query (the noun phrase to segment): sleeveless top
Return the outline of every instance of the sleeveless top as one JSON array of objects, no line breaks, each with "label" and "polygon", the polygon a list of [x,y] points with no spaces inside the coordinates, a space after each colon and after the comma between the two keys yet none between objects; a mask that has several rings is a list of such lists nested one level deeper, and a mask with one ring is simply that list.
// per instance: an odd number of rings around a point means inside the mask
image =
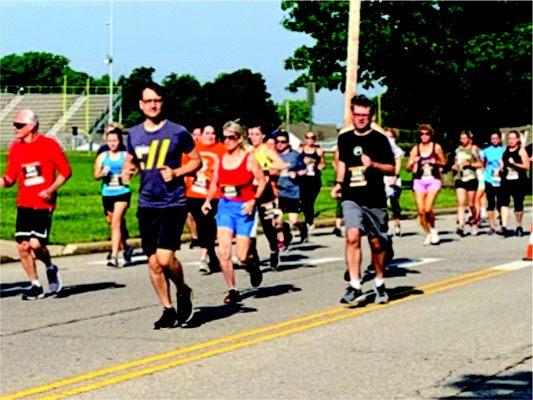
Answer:
[{"label": "sleeveless top", "polygon": [[277,198],[274,192],[273,183],[269,176],[270,176],[269,172],[272,162],[263,149],[259,149],[252,152],[255,160],[256,160],[263,171],[267,181],[263,192],[261,196],[257,201],[257,205],[272,202]]},{"label": "sleeveless top", "polygon": [[473,147],[467,147],[459,146],[455,152],[455,160],[457,161],[458,169],[456,180],[460,180],[466,182],[477,179],[475,168],[471,166],[461,167],[461,163],[464,161],[471,162],[476,162],[476,157],[474,153]]},{"label": "sleeveless top", "polygon": [[254,157],[262,169],[264,171],[268,171],[272,163],[271,161],[264,150],[260,149],[253,152]]},{"label": "sleeveless top", "polygon": [[109,173],[102,178],[101,195],[104,196],[116,196],[125,194],[131,191],[128,186],[123,185],[121,177],[122,167],[125,161],[126,152],[120,151],[118,159],[114,160],[110,158],[110,152],[108,151],[103,154],[102,167],[109,167]]},{"label": "sleeveless top", "polygon": [[320,163],[321,159],[316,150],[311,153],[307,153],[302,147],[302,152],[301,154],[302,160],[306,166],[306,170],[305,177],[315,177],[320,178],[321,172],[318,168],[318,164]]},{"label": "sleeveless top", "polygon": [[509,184],[514,183],[522,183],[527,181],[527,173],[525,169],[516,166],[511,164],[508,160],[513,159],[517,163],[523,163],[519,153],[520,148],[519,146],[516,150],[512,151],[508,148],[505,149],[502,159],[504,164],[502,172],[502,182]]},{"label": "sleeveless top", "polygon": [[418,167],[416,173],[412,174],[414,179],[428,180],[433,178],[440,179],[441,177],[439,166],[430,164],[429,161],[432,158],[437,160],[437,156],[435,150],[435,143],[431,142],[431,149],[428,155],[423,155],[420,148],[420,144],[417,144],[417,153],[420,158],[418,162]]},{"label": "sleeveless top", "polygon": [[253,184],[254,174],[247,169],[248,159],[251,153],[247,153],[238,167],[234,169],[225,169],[222,159],[219,166],[218,183],[222,190],[222,197],[227,200],[234,201],[249,201],[255,197],[255,192]]}]

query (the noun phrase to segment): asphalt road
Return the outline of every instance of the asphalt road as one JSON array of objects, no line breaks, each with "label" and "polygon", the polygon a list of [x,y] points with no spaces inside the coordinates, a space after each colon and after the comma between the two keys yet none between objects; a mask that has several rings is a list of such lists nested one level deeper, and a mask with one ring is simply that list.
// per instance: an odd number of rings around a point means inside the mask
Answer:
[{"label": "asphalt road", "polygon": [[[151,328],[161,311],[151,287],[144,262],[119,270],[105,267],[104,254],[57,258],[66,288],[63,296],[28,302],[20,299],[21,288],[27,284],[19,263],[3,264],[0,271],[0,373],[2,398],[19,398],[144,399],[148,398],[199,399],[339,399],[442,398],[531,398],[532,314],[532,263],[521,262],[529,238],[504,238],[485,235],[460,239],[453,233],[454,217],[445,215],[438,220],[443,244],[424,248],[416,221],[404,221],[404,236],[395,241],[395,262],[388,270],[386,283],[393,297],[388,305],[374,305],[370,294],[366,305],[355,308],[340,307],[339,300],[345,290],[342,240],[329,234],[330,228],[315,231],[308,245],[295,246],[283,257],[279,273],[265,270],[262,288],[252,289],[245,271],[237,271],[237,282],[245,297],[239,308],[221,304],[226,290],[221,274],[200,276],[195,263],[199,251],[186,247],[178,253],[186,269],[186,279],[195,292],[195,315],[189,327],[155,331]],[[265,238],[260,237],[260,253],[266,258]],[[368,263],[368,249],[365,244],[363,266]],[[371,290],[369,281],[363,289]]]}]

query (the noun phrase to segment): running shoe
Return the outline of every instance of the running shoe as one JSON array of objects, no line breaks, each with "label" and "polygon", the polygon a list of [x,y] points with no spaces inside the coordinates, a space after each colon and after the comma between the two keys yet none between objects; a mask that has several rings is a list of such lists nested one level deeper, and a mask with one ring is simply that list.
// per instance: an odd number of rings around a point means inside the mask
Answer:
[{"label": "running shoe", "polygon": [[472,225],[471,230],[471,235],[473,236],[477,236],[479,233],[478,229],[476,225]]},{"label": "running shoe", "polygon": [[340,229],[336,227],[335,227],[332,232],[335,236],[339,237],[343,237],[341,229]]},{"label": "running shoe", "polygon": [[440,238],[438,234],[438,232],[435,228],[435,230],[431,230],[430,235],[430,244],[433,245],[438,245],[440,242]]},{"label": "running shoe", "polygon": [[401,229],[400,227],[396,227],[394,232],[394,236],[397,238],[400,238],[402,235]]},{"label": "running shoe", "polygon": [[253,262],[253,265],[247,265],[247,269],[249,273],[250,277],[250,282],[251,286],[255,288],[259,286],[261,284],[263,277],[262,271],[257,263]]},{"label": "running shoe", "polygon": [[107,263],[107,266],[115,268],[121,268],[124,266],[119,262],[117,257],[112,257],[114,258],[109,259]]},{"label": "running shoe", "polygon": [[40,299],[44,298],[44,292],[42,287],[40,286],[32,285],[30,288],[25,291],[22,295],[22,300],[33,300]]},{"label": "running shoe", "polygon": [[524,232],[522,227],[520,226],[519,226],[516,228],[515,235],[519,237],[523,237],[524,236]]},{"label": "running shoe", "polygon": [[46,270],[50,293],[55,294],[61,291],[62,287],[62,281],[57,266],[52,264]]},{"label": "running shoe", "polygon": [[277,270],[280,263],[280,257],[279,250],[278,252],[277,250],[270,253],[270,268],[275,271]]},{"label": "running shoe", "polygon": [[184,288],[180,290],[177,294],[177,304],[176,309],[177,319],[178,325],[183,325],[190,321],[194,313],[193,306],[193,299],[194,295],[192,289],[188,286],[184,284]]},{"label": "running shoe", "polygon": [[463,227],[458,227],[456,231],[457,235],[459,235],[461,237],[465,237],[466,235],[466,234]]},{"label": "running shoe", "polygon": [[315,230],[315,228],[316,228],[314,223],[312,224],[308,224],[307,227],[308,232],[311,232]]},{"label": "running shoe", "polygon": [[388,302],[389,300],[389,296],[386,290],[385,285],[385,284],[379,285],[381,286],[376,286],[374,282],[373,283],[373,289],[375,293],[375,298],[374,302],[378,304],[384,304]]},{"label": "running shoe", "polygon": [[512,236],[512,231],[508,230],[506,227],[502,227],[501,230],[501,235],[505,238]]},{"label": "running shoe", "polygon": [[176,312],[174,308],[170,307],[171,308],[164,308],[162,315],[159,320],[157,320],[154,324],[154,329],[156,330],[168,328],[174,328],[176,325],[177,317]]},{"label": "running shoe", "polygon": [[106,260],[110,260],[112,258],[112,254],[113,253],[109,252],[106,257]]},{"label": "running shoe", "polygon": [[366,296],[360,289],[356,289],[350,286],[348,286],[346,290],[346,292],[341,299],[340,302],[342,304],[356,305],[360,302],[364,300]]},{"label": "running shoe", "polygon": [[496,230],[492,227],[490,227],[488,233],[488,235],[493,235],[497,233]]},{"label": "running shoe", "polygon": [[239,291],[235,289],[230,289],[232,290],[229,290],[227,295],[225,296],[224,301],[225,304],[236,304],[240,302],[241,301],[241,297]]},{"label": "running shoe", "polygon": [[301,243],[307,243],[308,241],[308,232],[307,225],[304,223],[302,223],[298,225],[298,229],[300,234]]},{"label": "running shoe", "polygon": [[208,275],[210,272],[210,268],[208,262],[205,260],[200,260],[199,262],[199,266],[198,270],[201,274],[206,275]]},{"label": "running shoe", "polygon": [[427,234],[423,243],[424,246],[428,246],[431,245],[431,235],[429,234]]},{"label": "running shoe", "polygon": [[127,246],[123,253],[123,257],[124,259],[127,263],[131,263],[134,250],[135,249],[131,246]]}]

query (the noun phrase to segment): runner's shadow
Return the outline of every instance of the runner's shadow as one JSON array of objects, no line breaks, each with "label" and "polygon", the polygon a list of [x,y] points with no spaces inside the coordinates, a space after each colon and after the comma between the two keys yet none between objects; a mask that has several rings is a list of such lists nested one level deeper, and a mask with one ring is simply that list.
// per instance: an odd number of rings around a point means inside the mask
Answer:
[{"label": "runner's shadow", "polygon": [[204,306],[195,308],[195,312],[191,320],[186,325],[182,325],[181,328],[190,329],[199,327],[204,324],[217,320],[230,317],[235,314],[242,313],[248,313],[258,311],[255,308],[245,307],[240,304],[222,304],[224,305],[208,306]]},{"label": "runner's shadow", "polygon": [[394,238],[392,239],[397,240],[404,237],[416,236],[419,235],[418,233],[414,232],[402,232],[400,238]]},{"label": "runner's shadow", "polygon": [[8,283],[0,284],[0,298],[9,297],[20,295],[27,289],[29,289],[31,285],[29,281],[20,281],[22,282]]},{"label": "runner's shadow", "polygon": [[73,295],[102,290],[110,289],[123,288],[127,286],[123,284],[118,284],[115,282],[99,282],[101,283],[85,284],[66,286],[54,297],[59,298],[64,298]]},{"label": "runner's shadow", "polygon": [[[392,288],[386,288],[389,295],[389,302],[405,298],[424,294],[424,292],[412,286],[400,286]],[[366,298],[362,302],[357,305],[353,306],[347,307],[351,309],[358,308],[362,308],[370,304],[374,304],[375,296],[373,290],[365,291]]]},{"label": "runner's shadow", "polygon": [[267,298],[282,295],[289,293],[302,291],[301,289],[291,284],[281,284],[281,285],[261,287],[254,289],[241,292],[241,297],[243,300],[250,297],[257,298]]},{"label": "runner's shadow", "polygon": [[284,253],[280,255],[280,258],[281,262],[291,262],[303,260],[309,258],[305,255],[301,254],[292,254]]},{"label": "runner's shadow", "polygon": [[531,399],[532,375],[530,371],[518,371],[508,375],[504,373],[496,375],[463,375],[459,380],[447,385],[460,391],[458,393],[448,397],[440,397],[441,400],[456,399],[500,399],[504,398],[509,399]]},{"label": "runner's shadow", "polygon": [[[326,231],[328,232],[320,232],[312,233],[309,235],[313,237],[330,236],[335,234],[331,231]],[[340,237],[339,239],[341,239]]]},{"label": "runner's shadow", "polygon": [[448,238],[440,238],[440,242],[439,245],[448,243],[458,241],[458,239]]},{"label": "runner's shadow", "polygon": [[307,243],[305,244],[300,244],[292,246],[291,247],[290,249],[292,250],[307,251],[312,251],[321,248],[325,248],[325,246],[317,244]]}]

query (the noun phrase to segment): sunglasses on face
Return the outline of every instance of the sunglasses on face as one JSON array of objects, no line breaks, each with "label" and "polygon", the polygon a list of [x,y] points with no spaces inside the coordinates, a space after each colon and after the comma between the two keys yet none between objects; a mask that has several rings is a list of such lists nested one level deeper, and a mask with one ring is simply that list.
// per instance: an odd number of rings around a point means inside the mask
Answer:
[{"label": "sunglasses on face", "polygon": [[228,140],[237,140],[238,138],[238,136],[236,135],[224,135],[224,139],[225,141]]},{"label": "sunglasses on face", "polygon": [[29,124],[25,123],[22,123],[14,122],[13,125],[16,129],[21,129],[25,127],[25,126]]},{"label": "sunglasses on face", "polygon": [[432,135],[428,132],[420,132],[419,135],[422,136],[430,136]]},{"label": "sunglasses on face", "polygon": [[305,136],[306,139],[310,139],[315,140],[315,137],[313,136]]},{"label": "sunglasses on face", "polygon": [[289,142],[285,140],[284,140],[275,140],[276,143],[281,143],[284,144]]}]

